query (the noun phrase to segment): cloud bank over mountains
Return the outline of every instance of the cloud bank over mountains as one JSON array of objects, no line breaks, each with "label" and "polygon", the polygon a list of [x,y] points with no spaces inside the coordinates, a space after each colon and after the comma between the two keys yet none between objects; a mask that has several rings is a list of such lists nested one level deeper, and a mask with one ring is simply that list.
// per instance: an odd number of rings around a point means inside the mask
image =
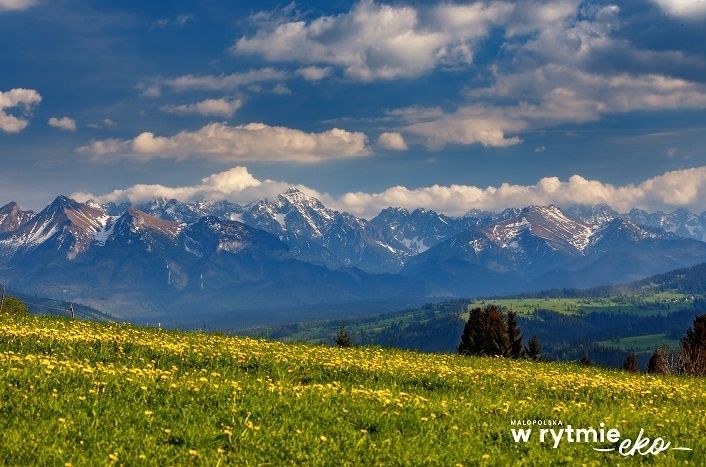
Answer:
[{"label": "cloud bank over mountains", "polygon": [[285,181],[259,180],[250,173],[246,167],[239,166],[204,178],[199,183],[189,186],[172,186],[141,184],[99,195],[81,192],[72,194],[74,198],[84,201],[91,199],[101,202],[144,201],[157,197],[174,198],[181,201],[191,201],[203,199],[231,201],[245,203],[274,196],[293,186],[320,199],[331,207],[370,219],[386,207],[397,206],[411,210],[420,207],[451,215],[462,215],[473,209],[497,211],[510,207],[521,207],[532,204],[539,205],[555,204],[560,206],[606,204],[623,211],[636,207],[648,209],[670,209],[685,207],[699,211],[706,210],[706,166],[668,172],[637,184],[615,185],[574,175],[567,180],[561,180],[557,177],[544,177],[531,186],[506,183],[497,186],[480,187],[469,185],[436,185],[418,188],[395,186],[378,193],[354,192],[332,196],[302,185]]}]

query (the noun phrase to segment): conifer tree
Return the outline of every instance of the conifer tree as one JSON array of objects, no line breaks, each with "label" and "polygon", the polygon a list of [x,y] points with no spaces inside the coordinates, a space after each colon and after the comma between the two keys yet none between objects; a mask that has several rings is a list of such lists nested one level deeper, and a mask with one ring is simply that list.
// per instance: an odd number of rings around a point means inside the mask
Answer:
[{"label": "conifer tree", "polygon": [[626,358],[623,367],[626,371],[635,373],[639,372],[639,366],[637,358],[635,352],[631,352]]},{"label": "conifer tree", "polygon": [[345,329],[345,326],[341,322],[338,333],[334,339],[335,342],[338,347],[345,348],[352,347],[352,343],[349,336]]},{"label": "conifer tree", "polygon": [[696,317],[693,324],[682,338],[679,355],[679,368],[685,374],[692,376],[702,376],[706,375],[706,313]]},{"label": "conifer tree", "polygon": [[671,374],[671,366],[669,362],[669,349],[665,346],[658,346],[655,350],[649,360],[648,365],[647,372],[653,374]]},{"label": "conifer tree", "polygon": [[482,327],[483,316],[481,308],[477,307],[470,310],[468,319],[465,324],[461,338],[461,342],[457,348],[458,354],[463,355],[480,354],[481,344]]},{"label": "conifer tree", "polygon": [[524,356],[524,348],[522,342],[522,336],[521,331],[517,322],[517,316],[515,312],[509,310],[506,320],[509,343],[509,353],[512,358],[520,358]]},{"label": "conifer tree", "polygon": [[539,360],[541,353],[541,348],[540,341],[535,334],[530,340],[526,349],[525,348],[527,356],[533,360]]},{"label": "conifer tree", "polygon": [[510,349],[510,343],[507,326],[503,315],[500,309],[494,305],[488,305],[484,311],[484,332],[482,338],[482,344],[481,354],[485,355],[508,356]]}]

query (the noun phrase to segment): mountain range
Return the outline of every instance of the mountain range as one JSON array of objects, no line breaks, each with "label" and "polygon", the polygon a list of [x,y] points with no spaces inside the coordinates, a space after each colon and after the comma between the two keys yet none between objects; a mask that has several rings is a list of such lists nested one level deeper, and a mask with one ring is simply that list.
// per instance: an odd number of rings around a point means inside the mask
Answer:
[{"label": "mountain range", "polygon": [[256,324],[328,317],[354,312],[370,314],[435,297],[474,296],[621,283],[706,261],[704,217],[680,210],[670,214],[633,210],[623,215],[604,205],[581,207],[532,206],[495,213],[474,211],[457,218],[422,209],[386,208],[370,221],[331,209],[315,198],[293,188],[273,198],[242,205],[224,201],[181,202],[162,198],[135,204],[81,203],[61,195],[39,213],[23,210],[14,202],[0,208],[0,279],[18,290],[81,303],[136,321],[157,320],[167,323],[219,322]]}]

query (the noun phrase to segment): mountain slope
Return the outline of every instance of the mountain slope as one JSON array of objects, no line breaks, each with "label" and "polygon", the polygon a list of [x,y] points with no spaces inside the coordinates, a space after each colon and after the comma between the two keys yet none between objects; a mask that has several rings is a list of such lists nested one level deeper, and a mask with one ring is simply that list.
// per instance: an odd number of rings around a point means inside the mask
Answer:
[{"label": "mountain slope", "polygon": [[614,294],[672,292],[687,294],[702,295],[706,294],[706,263],[701,263],[685,268],[681,268],[655,275],[630,283],[617,285],[612,287],[602,287],[589,290],[588,293]]},{"label": "mountain slope", "polygon": [[[19,290],[30,290],[45,295],[82,302],[125,318],[136,319],[158,316],[165,322],[194,322],[198,316],[227,315],[230,322],[268,322],[267,314],[253,314],[251,310],[361,300],[386,299],[425,295],[424,286],[401,276],[373,274],[350,268],[332,270],[324,266],[301,261],[277,236],[236,221],[207,216],[193,223],[183,223],[162,219],[131,208],[118,217],[110,216],[92,206],[63,198],[58,199],[22,228],[0,239],[0,248],[4,253],[0,277]],[[236,311],[244,314],[237,318]]]},{"label": "mountain slope", "polygon": [[25,211],[20,208],[16,202],[11,202],[0,209],[0,233],[15,231],[21,226],[32,218],[36,214],[32,211]]},{"label": "mountain slope", "polygon": [[70,301],[80,301],[115,314],[129,310],[129,319],[194,320],[211,318],[234,323],[268,321],[277,308],[277,319],[298,320],[291,313],[317,318],[323,313],[375,312],[441,297],[463,297],[528,292],[554,288],[572,288],[625,282],[706,260],[706,243],[631,222],[603,205],[574,211],[587,219],[575,217],[555,206],[530,206],[494,214],[474,212],[456,219],[427,210],[386,209],[370,221],[328,208],[322,202],[293,188],[278,196],[242,206],[226,201],[204,201],[189,203],[160,199],[141,204],[148,212],[123,204],[80,203],[61,196],[30,219],[12,204],[3,208],[15,229],[0,233],[0,279],[19,289]]},{"label": "mountain slope", "polygon": [[[48,206],[14,231],[0,234],[0,254],[6,258],[10,256],[16,256],[18,260],[23,261],[29,257],[54,259],[58,258],[73,259],[88,248],[92,242],[96,234],[104,228],[109,218],[100,206],[80,203],[63,196],[59,196]],[[24,257],[19,257],[19,253],[24,253]]]},{"label": "mountain slope", "polygon": [[556,207],[531,207],[524,209],[513,218],[493,224],[483,229],[461,233],[409,260],[403,269],[401,274],[435,285],[436,291],[458,296],[504,294],[552,288],[588,287],[601,284],[614,284],[638,279],[650,274],[693,264],[706,259],[706,243],[678,237],[660,230],[641,227],[620,218],[615,218],[603,224],[595,225],[569,217]]},{"label": "mountain slope", "polygon": [[261,200],[247,207],[241,217],[243,222],[271,233],[287,243],[298,258],[334,267],[357,267],[370,272],[395,272],[401,268],[403,252],[391,246],[380,237],[369,222],[346,213],[339,212],[328,208],[315,198],[307,195],[294,187],[273,199]]}]

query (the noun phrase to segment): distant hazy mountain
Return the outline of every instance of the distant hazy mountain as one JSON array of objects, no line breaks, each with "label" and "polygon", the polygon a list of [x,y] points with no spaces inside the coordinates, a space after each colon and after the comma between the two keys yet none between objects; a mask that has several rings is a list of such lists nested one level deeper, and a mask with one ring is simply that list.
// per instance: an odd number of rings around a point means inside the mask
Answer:
[{"label": "distant hazy mountain", "polygon": [[591,223],[603,223],[613,218],[620,217],[638,225],[659,228],[685,238],[691,238],[706,241],[706,212],[697,215],[685,209],[678,209],[670,213],[658,212],[653,213],[638,209],[633,209],[626,213],[620,214],[605,203],[592,206],[572,206],[565,210],[567,214]]},{"label": "distant hazy mountain", "polygon": [[[249,310],[362,300],[385,299],[426,295],[423,286],[401,276],[367,273],[358,269],[343,268],[333,269],[299,260],[292,254],[288,245],[271,234],[236,221],[206,216],[193,223],[165,220],[130,207],[121,216],[109,216],[102,208],[59,197],[49,206],[14,231],[0,234],[1,276],[15,288],[84,302],[126,318],[160,317],[165,322],[217,313],[223,314]],[[241,321],[253,321],[249,316]]]},{"label": "distant hazy mountain", "polygon": [[561,209],[555,206],[532,206],[495,213],[473,211],[459,218],[420,209],[387,208],[370,221],[328,208],[317,199],[292,188],[278,196],[241,206],[227,201],[182,202],[160,198],[136,205],[80,203],[60,195],[37,215],[11,203],[0,210],[0,278],[17,289],[84,303],[130,319],[156,317],[164,321],[228,315],[230,322],[268,322],[268,309],[289,309],[279,320],[298,321],[304,312],[308,318],[329,317],[350,308],[373,313],[375,303],[399,304],[431,297],[488,295],[626,282],[706,260],[706,243],[689,238],[697,235],[700,217],[681,210],[668,215],[633,211],[623,215],[604,205]]},{"label": "distant hazy mountain", "polygon": [[618,217],[597,225],[570,217],[554,206],[545,207],[531,206],[522,210],[516,217],[484,227],[463,232],[410,259],[402,270],[402,274],[433,286],[436,292],[460,296],[500,294],[551,288],[580,287],[625,282],[655,273],[706,260],[706,243],[680,237],[658,229],[642,227]]},{"label": "distant hazy mountain", "polygon": [[655,275],[635,282],[608,287],[601,287],[587,291],[593,293],[598,295],[619,294],[651,293],[664,291],[698,295],[706,294],[706,263],[701,263],[686,268],[682,268]]}]

